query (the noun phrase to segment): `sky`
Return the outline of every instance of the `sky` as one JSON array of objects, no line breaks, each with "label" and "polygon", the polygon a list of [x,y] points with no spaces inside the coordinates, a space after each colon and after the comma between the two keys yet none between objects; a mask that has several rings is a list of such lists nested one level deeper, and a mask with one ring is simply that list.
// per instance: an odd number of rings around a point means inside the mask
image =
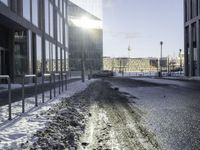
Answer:
[{"label": "sky", "polygon": [[173,56],[178,55],[179,49],[183,49],[184,45],[184,39],[183,32],[184,28],[183,19],[183,0],[103,0],[103,12],[104,46],[104,56],[119,57],[128,57],[128,48],[129,42],[131,49],[131,57],[160,57],[160,41],[163,41],[163,56]]}]

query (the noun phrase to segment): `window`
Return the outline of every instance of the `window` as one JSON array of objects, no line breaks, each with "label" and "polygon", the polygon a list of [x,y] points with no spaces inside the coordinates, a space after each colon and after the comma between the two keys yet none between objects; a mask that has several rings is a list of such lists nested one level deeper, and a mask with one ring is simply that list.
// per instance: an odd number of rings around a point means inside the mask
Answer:
[{"label": "window", "polygon": [[57,39],[60,43],[60,16],[57,12]]},{"label": "window", "polygon": [[1,2],[8,6],[8,0],[0,0]]},{"label": "window", "polygon": [[65,51],[66,50],[62,49],[62,70],[64,73],[65,69]]},{"label": "window", "polygon": [[28,54],[27,48],[27,44],[24,42],[28,39],[26,39],[27,35],[27,32],[21,31],[16,31],[14,37],[14,61],[15,65],[14,69],[15,75],[21,75],[25,73],[26,75],[27,71],[27,52]]},{"label": "window", "polygon": [[60,0],[60,11],[62,15],[63,11],[63,6],[62,8],[63,4],[63,0]]},{"label": "window", "polygon": [[64,18],[67,19],[67,6],[65,1],[63,2],[64,4]]},{"label": "window", "polygon": [[67,51],[66,51],[65,64],[66,62],[65,66],[66,64],[65,68],[66,66],[66,71],[70,70],[69,69],[69,55]]},{"label": "window", "polygon": [[38,26],[38,0],[32,0],[32,23],[37,26]]},{"label": "window", "polygon": [[46,72],[49,72],[47,73],[51,72],[51,61],[50,50],[49,43],[47,40],[45,43],[46,52],[45,50],[46,54],[45,52],[46,56],[45,63],[45,68]]},{"label": "window", "polygon": [[62,64],[61,59],[61,49],[62,48],[58,47],[57,52],[57,61],[58,65],[57,63],[58,67],[58,72],[62,71],[61,70],[61,62]]},{"label": "window", "polygon": [[53,67],[52,68],[53,70],[51,71],[56,72],[56,63],[57,65],[56,60],[56,49],[54,44],[52,44],[52,61]]},{"label": "window", "polygon": [[53,11],[53,6],[50,2],[50,15],[49,13],[50,17],[50,36],[53,37],[54,37],[54,26],[53,22],[54,24]]},{"label": "window", "polygon": [[55,0],[55,4],[58,8],[58,0]]},{"label": "window", "polygon": [[49,0],[45,0],[45,31],[48,35],[49,33]]},{"label": "window", "polygon": [[23,17],[29,21],[30,21],[30,16],[31,18],[30,13],[30,0],[23,0]]},{"label": "window", "polygon": [[37,74],[41,74],[42,72],[42,47],[41,43],[42,45],[41,41],[41,37],[37,35],[36,38],[36,57],[37,55],[36,60],[36,68]]},{"label": "window", "polygon": [[63,45],[63,19],[60,15],[60,41]]},{"label": "window", "polygon": [[66,23],[65,26],[65,47],[68,48],[68,27]]}]

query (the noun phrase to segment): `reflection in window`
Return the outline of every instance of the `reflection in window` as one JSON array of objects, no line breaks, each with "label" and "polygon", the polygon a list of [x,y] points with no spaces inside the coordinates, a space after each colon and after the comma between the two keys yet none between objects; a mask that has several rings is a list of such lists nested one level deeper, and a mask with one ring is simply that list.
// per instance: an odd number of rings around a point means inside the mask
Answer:
[{"label": "reflection in window", "polygon": [[49,33],[49,0],[45,0],[45,31],[48,35]]},{"label": "reflection in window", "polygon": [[66,23],[65,26],[65,47],[68,48],[68,27]]},{"label": "reflection in window", "polygon": [[60,16],[57,12],[57,39],[60,43]]},{"label": "reflection in window", "polygon": [[62,15],[63,11],[62,7],[63,5],[62,6],[63,0],[60,0],[60,11]]},{"label": "reflection in window", "polygon": [[50,2],[50,15],[49,13],[50,17],[50,36],[53,37],[54,35],[54,29],[53,31],[54,27],[53,24],[54,26],[53,21],[54,21],[53,16],[53,6]]},{"label": "reflection in window", "polygon": [[66,58],[65,56],[66,62],[65,60],[66,64],[66,71],[70,70],[69,69],[69,56],[67,50],[66,53]]},{"label": "reflection in window", "polygon": [[41,37],[37,35],[36,38],[36,52],[37,54],[36,61],[37,59],[36,64],[36,68],[37,74],[41,74],[42,72],[42,48],[41,41]]},{"label": "reflection in window", "polygon": [[2,2],[6,5],[8,6],[8,0],[0,0]]},{"label": "reflection in window", "polygon": [[64,60],[65,56],[65,51],[66,50],[62,49],[62,69],[63,73],[65,70],[65,58]]},{"label": "reflection in window", "polygon": [[30,21],[30,0],[23,0],[23,17],[28,20]]},{"label": "reflection in window", "polygon": [[58,0],[55,0],[55,3],[58,8]]},{"label": "reflection in window", "polygon": [[58,14],[57,15],[57,33],[58,41],[63,44],[63,21],[62,17]]},{"label": "reflection in window", "polygon": [[45,66],[45,69],[47,73],[51,72],[51,61],[50,57],[51,59],[50,54],[50,50],[49,43],[47,40],[45,44],[46,49],[45,53],[46,52]]},{"label": "reflection in window", "polygon": [[21,75],[25,73],[27,73],[27,46],[26,41],[27,33],[23,31],[17,31],[19,32],[15,32],[14,41],[14,58],[15,68],[14,66],[15,71],[15,75]]},{"label": "reflection in window", "polygon": [[52,58],[53,68],[53,72],[56,72],[56,49],[54,43],[52,46]]},{"label": "reflection in window", "polygon": [[65,1],[63,2],[64,4],[64,11],[63,9],[64,13],[64,18],[67,19],[67,7],[66,9],[67,6]]},{"label": "reflection in window", "polygon": [[58,47],[57,54],[57,59],[58,63],[57,61],[58,65],[58,72],[62,71],[61,70],[61,48]]},{"label": "reflection in window", "polygon": [[38,26],[38,0],[32,0],[32,23],[37,26]]}]

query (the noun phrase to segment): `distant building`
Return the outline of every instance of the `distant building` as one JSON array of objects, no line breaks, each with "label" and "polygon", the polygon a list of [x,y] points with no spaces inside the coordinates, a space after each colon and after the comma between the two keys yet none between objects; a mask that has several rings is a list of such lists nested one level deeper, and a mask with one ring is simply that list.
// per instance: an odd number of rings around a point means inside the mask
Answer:
[{"label": "distant building", "polygon": [[[85,6],[91,4],[95,5],[97,1],[96,2],[96,0],[90,3],[82,3],[82,1],[75,0],[71,0],[68,4],[69,24],[69,69],[72,71],[80,71],[82,68],[84,62],[84,68],[87,70],[101,70],[103,65],[102,56],[103,58],[103,36],[102,23],[102,19],[97,16],[96,17],[94,12],[89,12],[89,9],[85,10],[80,6]],[[96,10],[100,9],[102,8],[96,8]]]},{"label": "distant building", "polygon": [[[103,57],[103,69],[106,70],[111,70],[115,72],[156,72],[160,71],[158,58],[152,58],[154,57],[146,58],[133,58],[121,57],[115,58],[107,57]],[[169,71],[179,71],[180,69],[180,61],[179,57],[168,57],[170,58],[164,57],[161,62],[162,68],[162,70],[166,72]]]},{"label": "distant building", "polygon": [[184,43],[185,55],[185,75],[188,76],[200,76],[200,12],[200,8],[199,6],[200,2],[197,0],[184,0],[184,37],[185,45]]}]

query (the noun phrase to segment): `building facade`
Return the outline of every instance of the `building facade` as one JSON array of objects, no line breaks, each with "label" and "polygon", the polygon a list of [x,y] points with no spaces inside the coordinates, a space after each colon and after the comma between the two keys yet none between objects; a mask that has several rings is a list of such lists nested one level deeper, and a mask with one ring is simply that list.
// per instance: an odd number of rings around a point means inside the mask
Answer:
[{"label": "building facade", "polygon": [[[158,58],[151,58],[153,57],[147,58],[135,58],[119,57],[115,58],[107,57],[103,57],[103,68],[104,70],[108,70],[116,72],[159,72],[160,70],[160,68]],[[180,62],[180,58],[178,57],[163,57],[162,62],[161,60],[162,68],[163,72],[176,72],[183,68],[180,68],[181,64],[180,63],[181,61],[183,62],[184,60],[182,59]]]},{"label": "building facade", "polygon": [[25,74],[36,74],[39,76],[43,73],[61,72],[66,72],[68,69],[68,23],[67,10],[68,0],[0,0],[0,75],[10,75],[13,82],[17,81],[17,76]]},{"label": "building facade", "polygon": [[184,43],[185,55],[185,75],[188,76],[200,76],[200,1],[198,0],[184,0],[184,37],[185,45]]},{"label": "building facade", "polygon": [[[79,1],[74,1],[77,3],[71,2],[68,3],[68,7],[69,29],[69,55],[70,53],[69,62],[69,66],[71,71],[81,71],[84,67],[86,71],[92,70],[94,71],[98,70],[101,70],[103,66],[103,35],[102,24],[102,20],[96,16],[91,12],[89,12],[81,7],[82,2],[78,7]],[[93,3],[90,4],[95,4],[95,0]]]}]

